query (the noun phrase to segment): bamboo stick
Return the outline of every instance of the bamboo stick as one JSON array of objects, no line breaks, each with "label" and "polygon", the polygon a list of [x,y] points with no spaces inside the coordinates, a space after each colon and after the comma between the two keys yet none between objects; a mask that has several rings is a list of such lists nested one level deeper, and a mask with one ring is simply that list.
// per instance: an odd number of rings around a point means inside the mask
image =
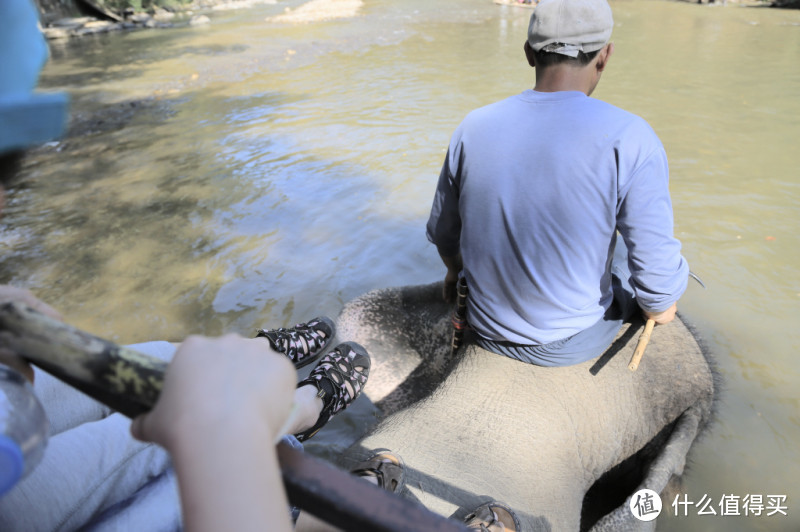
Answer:
[{"label": "bamboo stick", "polygon": [[652,319],[648,319],[644,329],[639,339],[633,355],[628,366],[630,371],[636,371],[642,358],[656,322]]},{"label": "bamboo stick", "polygon": [[168,364],[160,360],[117,345],[44,315],[25,305],[13,301],[0,306],[0,329],[2,333],[2,344],[42,369],[99,401],[131,418],[148,411],[154,406],[163,385],[163,377]]}]

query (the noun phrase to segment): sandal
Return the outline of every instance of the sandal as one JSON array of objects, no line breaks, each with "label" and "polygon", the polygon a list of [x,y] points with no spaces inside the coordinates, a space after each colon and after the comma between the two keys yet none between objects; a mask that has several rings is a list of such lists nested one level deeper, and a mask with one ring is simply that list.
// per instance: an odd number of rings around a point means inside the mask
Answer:
[{"label": "sandal", "polygon": [[404,485],[404,464],[401,458],[387,449],[377,449],[370,458],[357,464],[351,473],[360,477],[370,477],[376,479],[378,487],[382,488],[394,493],[399,493],[402,489]]},{"label": "sandal", "polygon": [[335,335],[335,325],[330,318],[322,316],[313,319],[306,323],[300,323],[291,328],[281,328],[268,330],[259,329],[256,337],[263,337],[267,339],[274,350],[284,354],[292,361],[297,369],[304,367],[311,362],[324,351]]},{"label": "sandal", "polygon": [[522,529],[519,521],[513,510],[504,504],[495,501],[479,506],[476,510],[466,517],[464,521],[468,529],[485,532],[518,531]]},{"label": "sandal", "polygon": [[354,342],[345,342],[323,357],[315,369],[310,373],[308,377],[297,384],[298,388],[307,385],[312,385],[318,389],[317,397],[322,399],[323,407],[318,419],[314,426],[304,432],[294,435],[301,443],[315,434],[335,415],[346,408],[361,393],[369,375],[370,361],[369,356],[362,346]]}]

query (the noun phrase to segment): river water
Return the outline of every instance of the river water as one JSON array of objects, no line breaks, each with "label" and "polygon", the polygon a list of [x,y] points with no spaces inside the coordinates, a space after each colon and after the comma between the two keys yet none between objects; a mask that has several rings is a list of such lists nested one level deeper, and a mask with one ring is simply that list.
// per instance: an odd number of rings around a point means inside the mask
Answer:
[{"label": "river water", "polygon": [[[521,53],[530,11],[516,7],[499,7],[486,0],[373,0],[354,18],[294,25],[265,21],[298,1],[211,14],[211,26],[112,34],[55,44],[40,86],[70,92],[79,134],[32,153],[25,159],[2,222],[0,280],[24,285],[61,310],[73,324],[119,342],[182,338],[189,333],[253,332],[256,327],[286,325],[323,313],[335,316],[345,302],[373,288],[435,281],[444,273],[435,250],[424,238],[424,225],[449,136],[469,110],[532,87],[534,78]],[[694,450],[684,486],[689,500],[697,504],[659,521],[659,530],[800,530],[800,373],[797,369],[799,281],[800,149],[800,12],[735,6],[716,7],[658,1],[613,0],[616,51],[595,96],[645,117],[659,134],[669,155],[677,234],[691,266],[709,288],[692,283],[679,307],[717,357],[725,385],[715,426]],[[765,507],[761,515],[745,517],[741,500],[762,495]],[[768,496],[786,496],[787,517],[770,507]]]}]

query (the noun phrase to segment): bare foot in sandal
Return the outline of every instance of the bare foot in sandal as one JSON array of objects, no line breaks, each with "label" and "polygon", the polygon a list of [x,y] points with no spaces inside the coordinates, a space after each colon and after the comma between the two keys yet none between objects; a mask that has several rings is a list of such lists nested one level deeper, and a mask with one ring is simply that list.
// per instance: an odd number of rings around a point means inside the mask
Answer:
[{"label": "bare foot in sandal", "polygon": [[323,357],[309,376],[297,385],[296,398],[303,398],[302,404],[307,407],[301,422],[297,426],[295,435],[301,443],[315,434],[334,416],[346,408],[359,396],[365,385],[369,375],[370,363],[369,355],[362,346],[354,342],[344,342]]}]

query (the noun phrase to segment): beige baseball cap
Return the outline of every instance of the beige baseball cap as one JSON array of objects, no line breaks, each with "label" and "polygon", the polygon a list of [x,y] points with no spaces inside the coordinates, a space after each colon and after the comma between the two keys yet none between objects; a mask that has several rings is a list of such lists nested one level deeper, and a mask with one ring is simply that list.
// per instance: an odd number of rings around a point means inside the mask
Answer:
[{"label": "beige baseball cap", "polygon": [[536,6],[530,20],[528,32],[528,42],[533,50],[557,53],[576,58],[580,51],[587,53],[601,49],[610,39],[613,27],[612,12],[607,0],[541,0]]}]

